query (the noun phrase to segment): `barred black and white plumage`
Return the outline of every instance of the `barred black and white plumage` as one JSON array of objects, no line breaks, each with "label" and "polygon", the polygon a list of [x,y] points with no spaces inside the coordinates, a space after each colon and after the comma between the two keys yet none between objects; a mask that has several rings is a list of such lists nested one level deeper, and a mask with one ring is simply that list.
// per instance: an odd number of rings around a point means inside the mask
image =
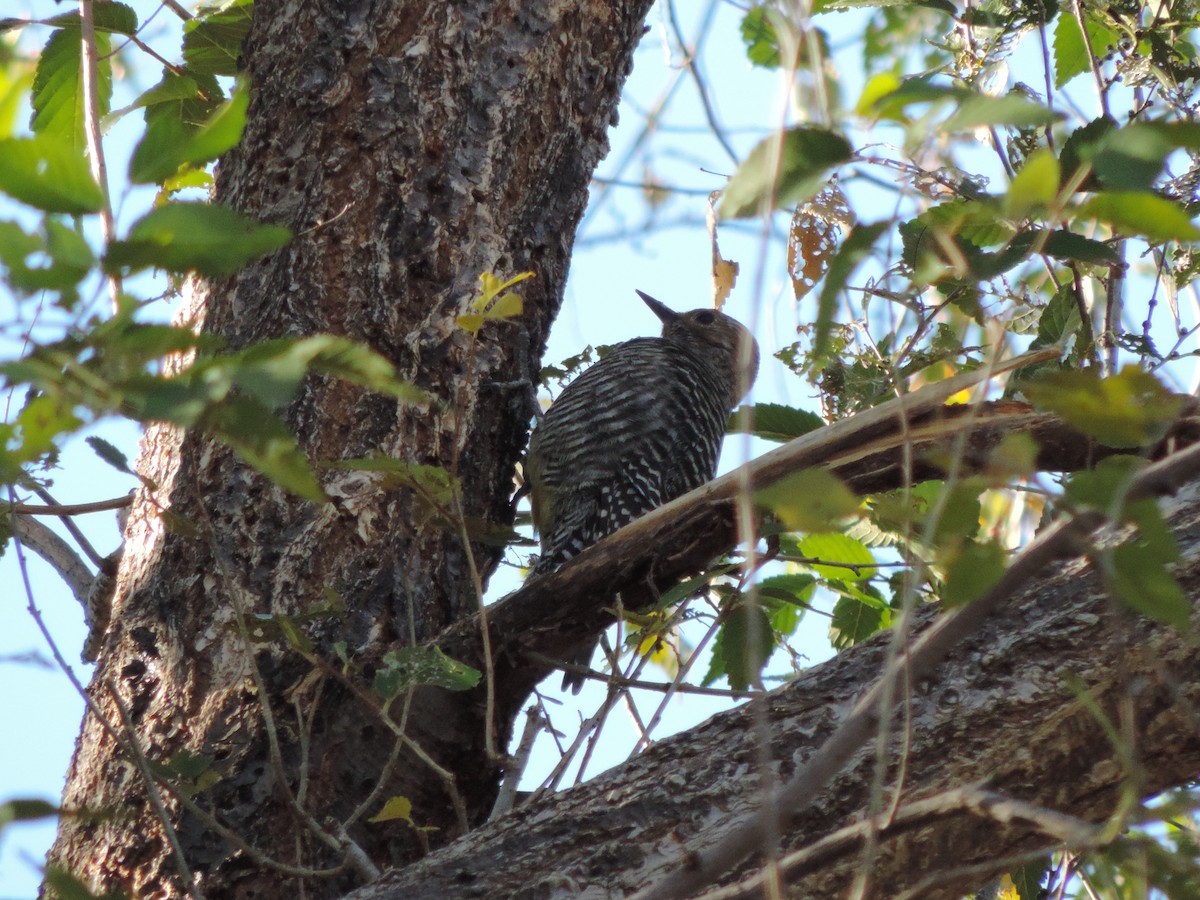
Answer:
[{"label": "barred black and white plumage", "polygon": [[[639,338],[620,344],[570,384],[556,400],[532,435],[525,470],[531,491],[534,523],[539,530],[542,552],[534,573],[553,571],[587,547],[653,509],[697,487],[713,477],[728,416],[752,384],[758,367],[758,348],[748,330],[732,318],[708,308],[678,314],[642,292],[638,293],[664,324],[661,338]],[[563,683],[577,690],[581,680],[568,674]]]}]

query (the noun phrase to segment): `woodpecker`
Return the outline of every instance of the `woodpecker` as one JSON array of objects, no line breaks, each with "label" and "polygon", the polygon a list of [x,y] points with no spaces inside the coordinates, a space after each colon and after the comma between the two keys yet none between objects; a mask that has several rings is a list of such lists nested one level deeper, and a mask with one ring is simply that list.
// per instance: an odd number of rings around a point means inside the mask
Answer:
[{"label": "woodpecker", "polygon": [[[583,550],[642,515],[713,478],[728,417],[753,384],[760,360],[757,344],[748,329],[722,312],[702,308],[679,314],[640,290],[636,292],[662,323],[662,337],[640,337],[618,345],[564,389],[532,433],[524,474],[530,489],[533,520],[540,537],[541,555],[533,574],[552,572]],[[566,672],[562,684],[577,693],[584,679]],[[586,665],[591,659],[591,647],[575,660]]]}]

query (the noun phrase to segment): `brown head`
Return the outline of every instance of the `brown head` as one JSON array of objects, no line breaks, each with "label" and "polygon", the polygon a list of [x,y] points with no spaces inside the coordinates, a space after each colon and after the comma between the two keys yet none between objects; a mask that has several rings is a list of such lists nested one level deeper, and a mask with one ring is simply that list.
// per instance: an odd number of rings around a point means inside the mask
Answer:
[{"label": "brown head", "polygon": [[638,295],[663,323],[662,339],[687,346],[720,370],[730,385],[729,409],[735,407],[750,389],[756,377],[759,363],[759,348],[751,332],[736,320],[717,310],[701,308],[682,313],[676,312],[642,291],[636,290]]}]

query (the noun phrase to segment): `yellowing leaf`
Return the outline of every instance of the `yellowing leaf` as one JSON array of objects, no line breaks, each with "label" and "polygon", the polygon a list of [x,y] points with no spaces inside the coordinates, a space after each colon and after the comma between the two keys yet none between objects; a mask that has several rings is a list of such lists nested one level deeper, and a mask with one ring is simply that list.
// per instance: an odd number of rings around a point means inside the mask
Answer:
[{"label": "yellowing leaf", "polygon": [[412,824],[411,814],[412,810],[412,804],[408,798],[396,795],[389,798],[379,812],[367,821],[375,823],[398,820],[403,820]]},{"label": "yellowing leaf", "polygon": [[773,485],[755,492],[754,498],[757,505],[767,508],[782,520],[790,530],[810,532],[834,530],[839,522],[858,513],[859,498],[831,473],[822,469],[806,469],[792,474]]},{"label": "yellowing leaf", "polygon": [[1161,439],[1179,414],[1183,401],[1181,397],[1172,394],[1153,376],[1133,366],[1128,366],[1116,375],[1101,379],[1091,370],[1063,371],[1045,376],[1027,386],[1026,391],[1036,404],[1059,414],[1073,428],[1112,447],[1143,447]]}]

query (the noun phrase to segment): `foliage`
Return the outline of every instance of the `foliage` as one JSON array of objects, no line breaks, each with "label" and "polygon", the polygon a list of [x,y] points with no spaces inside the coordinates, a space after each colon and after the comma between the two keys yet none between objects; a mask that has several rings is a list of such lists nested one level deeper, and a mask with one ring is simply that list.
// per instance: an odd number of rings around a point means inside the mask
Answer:
[{"label": "foliage", "polygon": [[[944,477],[861,498],[823,469],[808,469],[756,490],[751,501],[764,517],[753,553],[734,553],[664,594],[656,610],[624,610],[631,657],[653,654],[687,677],[696,624],[711,650],[700,684],[745,692],[791,676],[803,657],[791,644],[799,626],[824,615],[829,645],[839,651],[870,639],[918,603],[960,608],[992,592],[1039,518],[1103,513],[1128,539],[1086,547],[1113,598],[1127,610],[1188,630],[1190,603],[1172,573],[1180,553],[1155,504],[1126,499],[1130,478],[1146,464],[1136,453],[1163,438],[1184,405],[1167,378],[1169,363],[1200,351],[1178,294],[1195,290],[1200,141],[1195,2],[1094,5],[1042,0],[993,0],[964,7],[942,1],[820,0],[809,19],[797,18],[793,3],[753,2],[738,23],[748,62],[795,87],[806,117],[756,137],[722,191],[718,208],[724,228],[741,219],[786,220],[787,283],[800,312],[794,343],[769,350],[819,397],[822,413],[760,401],[733,414],[729,429],[781,444],[952,374],[987,364],[1000,351],[1060,346],[1060,359],[1015,374],[1004,390],[1057,414],[1090,439],[1131,452],[1057,482],[1035,473],[1033,444],[1014,435],[971,475],[947,458]],[[287,248],[291,232],[206,199],[211,164],[240,141],[255,87],[238,72],[241,46],[251,24],[252,0],[203,7],[184,25],[180,51],[153,85],[113,110],[123,55],[144,24],[130,4],[93,3],[97,63],[94,108],[88,108],[80,15],[69,11],[40,23],[0,19],[0,33],[44,30],[30,58],[5,43],[0,59],[0,188],[14,209],[0,224],[4,287],[45,320],[17,357],[0,362],[5,387],[21,404],[0,427],[0,480],[11,489],[46,482],[66,441],[107,416],[201,430],[302,499],[324,503],[323,473],[366,472],[381,488],[411,491],[430,522],[479,541],[510,542],[513,534],[463,515],[461,479],[443,468],[384,459],[314,462],[286,423],[285,410],[311,378],[336,377],[418,407],[433,401],[369,348],[332,335],[283,336],[255,346],[231,348],[185,324],[167,324],[157,298],[136,295],[138,273],[165,272],[175,289],[195,278],[221,279]],[[1191,891],[1197,872],[1189,796],[1174,797],[1168,839],[1149,830],[1075,860],[1073,872],[1114,897],[1134,896],[1138,886]],[[379,659],[370,683],[384,710],[419,687],[467,691],[484,675],[432,648],[404,648]],[[136,209],[112,226],[112,202],[89,145],[88,120],[110,127],[138,115],[143,119],[125,170]],[[490,328],[516,329],[525,306],[512,287],[532,275],[487,273],[457,325],[474,342]],[[304,616],[265,616],[246,623],[251,640],[311,658],[309,627],[341,613],[332,603]],[[861,22],[861,84],[826,65],[839,16]],[[1061,868],[1042,859],[1009,873],[1008,896],[1030,897]],[[197,793],[214,778],[203,759],[174,759],[159,775]],[[542,384],[564,381],[605,350],[589,348],[542,372]],[[52,808],[15,800],[0,809],[4,823],[54,813]],[[372,821],[414,823],[411,802],[393,796]],[[121,450],[93,437],[95,451],[116,468],[129,469]],[[14,113],[26,99],[33,115],[24,129]],[[343,676],[357,665],[342,646]]]}]

